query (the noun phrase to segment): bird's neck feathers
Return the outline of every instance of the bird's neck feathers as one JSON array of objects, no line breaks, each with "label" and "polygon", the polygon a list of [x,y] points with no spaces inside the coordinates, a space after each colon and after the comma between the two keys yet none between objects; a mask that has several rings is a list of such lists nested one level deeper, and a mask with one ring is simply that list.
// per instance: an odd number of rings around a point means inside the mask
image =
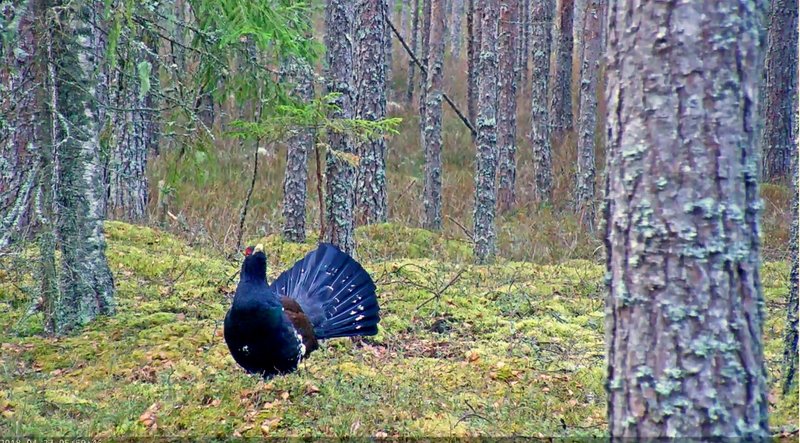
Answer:
[{"label": "bird's neck feathers", "polygon": [[266,272],[267,268],[266,257],[263,253],[259,252],[246,258],[243,263],[240,275],[240,280],[245,282],[258,283],[262,282],[266,285]]}]

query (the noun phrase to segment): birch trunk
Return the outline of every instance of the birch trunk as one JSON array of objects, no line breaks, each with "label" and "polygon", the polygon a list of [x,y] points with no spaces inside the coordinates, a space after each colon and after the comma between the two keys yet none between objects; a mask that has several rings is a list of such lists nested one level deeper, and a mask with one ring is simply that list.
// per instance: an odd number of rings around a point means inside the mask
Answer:
[{"label": "birch trunk", "polygon": [[763,1],[737,0],[675,3],[640,3],[617,0],[610,2],[608,33],[607,133],[608,143],[605,220],[608,289],[606,311],[609,430],[612,440],[675,437],[768,439],[767,392],[762,343],[763,301],[759,270],[759,231],[760,203],[755,142],[757,91],[764,51],[762,44]]}]

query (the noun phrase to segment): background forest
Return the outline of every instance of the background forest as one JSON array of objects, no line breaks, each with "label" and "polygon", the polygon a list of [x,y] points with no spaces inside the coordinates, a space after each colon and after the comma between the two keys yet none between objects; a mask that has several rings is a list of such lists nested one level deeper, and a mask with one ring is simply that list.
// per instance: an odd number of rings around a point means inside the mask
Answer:
[{"label": "background forest", "polygon": [[[0,328],[0,435],[165,436],[599,436],[615,433],[606,377],[614,354],[604,342],[615,279],[614,242],[612,205],[622,162],[641,158],[610,138],[625,111],[607,92],[624,90],[614,55],[623,53],[620,15],[629,2],[598,0],[335,0],[305,3],[286,0],[70,1],[0,1],[1,63],[0,72],[0,310],[6,320]],[[761,213],[741,261],[756,266],[755,288],[765,372],[763,415],[769,410],[772,435],[797,434],[797,1],[771,0],[742,13],[764,62],[763,77],[742,79],[745,146],[741,168],[755,188],[736,217],[730,201],[678,202],[700,218],[751,222],[751,213]],[[264,242],[271,280],[323,240],[337,244],[364,264],[377,284],[382,318],[379,335],[357,341],[331,340],[295,374],[265,382],[236,368],[222,341],[221,321],[230,305],[244,246]],[[681,408],[681,394],[670,374],[658,379],[659,408]],[[633,230],[659,227],[641,201],[626,211]],[[713,244],[714,233],[694,233]],[[703,139],[686,131],[685,140]]]}]

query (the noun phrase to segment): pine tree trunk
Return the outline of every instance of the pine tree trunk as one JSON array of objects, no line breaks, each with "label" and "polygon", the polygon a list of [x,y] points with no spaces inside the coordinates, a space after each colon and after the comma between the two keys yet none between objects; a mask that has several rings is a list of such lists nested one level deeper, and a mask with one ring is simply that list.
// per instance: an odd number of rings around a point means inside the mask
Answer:
[{"label": "pine tree trunk", "polygon": [[[378,121],[386,118],[387,99],[386,95],[388,74],[386,43],[388,26],[382,13],[387,9],[386,0],[359,0],[356,39],[356,89],[358,97],[356,105],[356,117],[363,120]],[[375,139],[358,141],[357,152],[360,160],[356,184],[356,207],[359,224],[369,224],[386,222],[387,216],[387,200],[385,156],[386,152],[386,140],[381,136]]]},{"label": "pine tree trunk", "polygon": [[420,119],[420,140],[424,140],[424,128],[422,124],[425,114],[427,78],[426,72],[429,68],[430,35],[431,21],[431,0],[421,0],[423,3],[421,22],[421,56],[420,61],[425,70],[420,70],[420,89],[418,106]]},{"label": "pine tree trunk", "polygon": [[22,3],[15,5],[5,5],[5,13],[16,18],[0,41],[0,87],[0,137],[0,250],[4,250],[19,236],[24,236],[34,221],[32,207],[40,172],[37,162],[37,152],[42,146],[35,134],[39,117],[34,111],[36,102],[36,88],[31,87],[39,82],[37,70],[30,68],[42,54],[37,50],[38,42],[33,5]]},{"label": "pine tree trunk", "polygon": [[425,214],[425,219],[423,225],[426,229],[441,230],[442,220],[441,210],[442,202],[442,102],[444,50],[445,46],[443,35],[445,27],[446,14],[443,3],[447,0],[431,0],[431,39],[428,82],[426,88],[427,102],[425,108],[423,131],[425,155],[425,175],[423,199]]},{"label": "pine tree trunk", "polygon": [[555,67],[549,111],[550,125],[555,134],[561,134],[572,129],[572,96],[571,92],[572,76],[573,26],[574,0],[557,0],[558,8],[556,34],[554,39]]},{"label": "pine tree trunk", "polygon": [[666,437],[727,437],[767,439],[767,392],[762,344],[763,300],[759,272],[759,225],[760,209],[755,141],[757,86],[761,74],[763,1],[731,0],[663,4],[614,1],[610,3],[608,34],[607,130],[608,142],[605,219],[608,294],[607,299],[608,424],[612,440]]},{"label": "pine tree trunk", "polygon": [[466,0],[451,0],[453,4],[450,26],[450,30],[452,42],[452,57],[457,60],[460,58],[463,44],[463,33],[462,29],[466,6]]},{"label": "pine tree trunk", "polygon": [[[156,85],[150,84],[148,90],[141,90],[141,77],[145,76],[149,79],[158,78],[151,72],[157,68],[149,61],[151,50],[140,50],[130,42],[122,42],[125,46],[118,58],[119,66],[109,78],[108,99],[115,106],[104,120],[111,126],[102,131],[108,135],[102,138],[108,142],[109,158],[105,173],[108,189],[105,211],[108,217],[136,222],[141,222],[147,219],[148,185],[146,171],[148,155],[158,140],[152,112],[142,111],[153,104],[152,89]],[[137,64],[136,60],[148,60]],[[140,73],[140,69],[149,72]]]},{"label": "pine tree trunk", "polygon": [[[329,135],[326,163],[326,207],[325,240],[337,246],[346,253],[352,253],[354,248],[354,195],[355,167],[346,157],[355,153],[353,142],[347,134],[332,132]],[[355,92],[353,88],[354,83],[353,36],[355,9],[353,0],[328,0],[326,7],[326,27],[325,42],[327,50],[326,94],[337,93],[342,94],[332,102],[338,108],[330,112],[329,119],[349,119],[354,117]]]},{"label": "pine tree trunk", "polygon": [[[798,345],[798,280],[800,273],[798,255],[798,235],[800,235],[798,228],[798,155],[796,149],[792,152],[793,174],[791,188],[793,192],[792,221],[790,235],[790,248],[789,259],[791,263],[790,286],[787,302],[787,316],[784,340],[784,361],[782,379],[782,389],[784,395],[797,395]],[[794,123],[797,124],[797,113],[794,113]]]},{"label": "pine tree trunk", "polygon": [[[418,38],[419,34],[419,21],[420,19],[419,2],[425,0],[411,0],[413,4],[412,31],[411,36],[411,48],[417,58],[421,57],[419,50],[419,42]],[[410,106],[413,100],[413,95],[415,83],[414,79],[416,66],[413,60],[409,59],[408,77],[406,95],[406,105]]]},{"label": "pine tree trunk", "polygon": [[787,177],[791,171],[791,155],[797,148],[797,127],[792,127],[792,114],[797,112],[792,99],[798,95],[798,0],[772,0],[768,30],[766,59],[764,81],[764,102],[761,107],[763,114],[761,141],[762,145],[762,167],[764,180],[773,180]]},{"label": "pine tree trunk", "polygon": [[499,180],[498,199],[498,209],[501,214],[507,212],[515,205],[516,165],[516,118],[517,82],[519,55],[520,15],[520,0],[501,0],[500,9],[499,38],[499,60],[498,126],[497,130],[499,150],[498,173]]},{"label": "pine tree trunk", "polygon": [[495,228],[494,224],[496,200],[496,174],[498,153],[497,144],[498,64],[497,43],[499,14],[498,0],[487,0],[482,2],[481,29],[480,63],[477,82],[479,103],[477,119],[477,150],[475,182],[476,186],[474,220],[475,257],[478,263],[484,263],[492,261],[495,254]]},{"label": "pine tree trunk", "polygon": [[113,314],[115,309],[113,278],[106,259],[105,250],[102,173],[99,142],[99,115],[96,99],[98,63],[97,55],[105,49],[95,47],[96,39],[86,37],[100,31],[93,26],[101,15],[93,1],[73,3],[73,9],[59,8],[57,29],[53,29],[53,92],[58,121],[52,123],[55,130],[53,140],[57,146],[55,161],[55,215],[56,237],[61,253],[60,295],[55,306],[54,321],[56,334],[65,334],[93,320],[96,316]]},{"label": "pine tree trunk", "polygon": [[[314,128],[293,127],[286,141],[287,157],[283,187],[284,191],[282,213],[284,220],[282,235],[285,240],[292,242],[304,242],[306,237],[306,209],[308,166],[308,155],[314,147],[315,133]],[[294,57],[285,59],[283,70],[284,79],[293,83],[292,96],[303,102],[310,102],[314,97],[314,74],[313,69],[306,60]]]},{"label": "pine tree trunk", "polygon": [[534,185],[534,200],[540,203],[550,203],[552,196],[553,179],[552,160],[552,152],[550,132],[548,106],[548,89],[550,74],[551,31],[554,8],[553,0],[544,0],[532,2],[531,19],[531,53],[532,57],[531,78],[531,124],[530,141],[533,153]]},{"label": "pine tree trunk", "polygon": [[521,82],[521,91],[524,90],[524,86],[528,83],[531,29],[531,4],[532,0],[521,0],[520,5],[519,30],[519,34],[521,41],[517,45],[520,56],[519,70],[520,70],[519,78]]},{"label": "pine tree trunk", "polygon": [[579,15],[585,19],[580,27],[584,29],[584,45],[582,55],[580,91],[580,107],[578,125],[578,152],[576,190],[575,197],[577,214],[582,225],[590,231],[594,231],[595,207],[595,151],[597,108],[597,91],[599,72],[603,49],[604,9],[603,4],[605,0],[585,0],[586,10]]},{"label": "pine tree trunk", "polygon": [[477,112],[476,107],[477,85],[477,57],[480,49],[476,46],[477,42],[477,29],[480,25],[480,16],[476,15],[476,9],[475,0],[467,0],[467,15],[466,20],[467,34],[467,106],[468,118],[474,128],[476,124],[476,118]]}]

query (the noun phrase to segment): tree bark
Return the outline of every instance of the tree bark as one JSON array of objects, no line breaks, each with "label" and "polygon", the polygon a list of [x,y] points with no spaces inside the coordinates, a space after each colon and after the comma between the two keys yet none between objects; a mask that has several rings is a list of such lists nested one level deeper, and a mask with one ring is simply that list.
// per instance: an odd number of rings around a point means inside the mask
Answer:
[{"label": "tree bark", "polygon": [[590,231],[594,231],[595,207],[595,150],[597,111],[597,90],[600,65],[603,53],[603,35],[605,11],[603,4],[605,0],[585,0],[586,10],[579,14],[584,20],[582,24],[584,40],[582,55],[580,91],[580,107],[578,125],[578,154],[576,188],[575,197],[577,214],[582,225]]},{"label": "tree bark", "polygon": [[531,124],[530,141],[533,153],[534,185],[534,198],[537,203],[550,203],[552,196],[553,179],[552,160],[552,151],[550,133],[548,105],[548,90],[550,74],[551,32],[554,7],[553,0],[545,0],[532,2],[531,19],[531,53],[532,57],[531,80]]},{"label": "tree bark", "polygon": [[427,78],[427,72],[429,68],[430,37],[431,19],[431,0],[421,0],[423,3],[421,22],[421,55],[420,62],[425,69],[420,69],[420,89],[418,106],[420,119],[420,140],[424,140],[424,129],[423,122],[425,114]]},{"label": "tree bark", "polygon": [[520,9],[519,16],[519,38],[520,42],[517,44],[519,55],[519,79],[523,88],[528,82],[531,28],[531,4],[532,0],[522,0],[519,4]]},{"label": "tree bark", "polygon": [[484,263],[492,261],[495,254],[495,228],[494,224],[496,200],[496,175],[498,151],[497,146],[498,63],[497,46],[499,13],[498,0],[487,0],[482,2],[481,27],[480,65],[477,79],[479,102],[477,121],[477,150],[475,182],[476,186],[474,220],[475,257],[478,263]]},{"label": "tree bark", "polygon": [[[419,21],[420,17],[419,2],[424,0],[411,0],[413,4],[412,31],[411,36],[411,48],[416,57],[420,57],[418,40],[419,30]],[[412,102],[415,83],[414,80],[416,66],[412,58],[409,59],[408,77],[406,95],[406,102],[407,106],[410,106]]]},{"label": "tree bark", "polygon": [[431,31],[429,69],[426,95],[427,99],[425,110],[423,129],[423,135],[425,154],[425,176],[423,200],[425,213],[424,228],[434,230],[440,230],[442,223],[441,207],[442,203],[442,106],[444,49],[445,45],[443,37],[446,17],[444,5],[445,0],[431,0]]},{"label": "tree bark", "polygon": [[[388,65],[386,43],[388,26],[383,14],[388,8],[386,0],[360,0],[358,6],[358,17],[356,39],[356,62],[357,70],[356,81],[358,96],[356,107],[356,118],[372,121],[378,121],[386,118]],[[360,159],[356,185],[356,205],[359,224],[369,224],[386,222],[387,215],[386,165],[385,164],[386,140],[381,136],[372,140],[360,140],[357,144],[357,152]]]},{"label": "tree bark", "polygon": [[466,0],[451,0],[453,4],[450,28],[450,33],[452,41],[452,57],[457,60],[460,58],[463,42],[463,33],[462,29],[466,6]]},{"label": "tree bark", "polygon": [[102,14],[94,2],[72,2],[70,9],[56,3],[53,13],[58,15],[57,22],[53,22],[51,67],[53,82],[51,107],[53,111],[51,121],[55,146],[55,222],[57,242],[61,250],[60,294],[55,304],[54,329],[57,334],[65,334],[93,320],[96,316],[113,314],[115,310],[113,278],[106,259],[105,250],[102,173],[99,155],[99,113],[95,95],[97,90],[98,55],[104,50],[96,47],[95,33],[100,32],[94,25]]},{"label": "tree bark", "polygon": [[0,176],[0,250],[6,249],[17,237],[26,237],[34,222],[33,203],[39,176],[37,157],[41,144],[35,133],[40,116],[35,111],[37,84],[42,82],[38,72],[34,67],[37,57],[41,57],[36,27],[34,6],[28,2],[6,6],[4,13],[12,26],[5,30],[4,38],[0,39],[0,55],[3,62],[0,67],[0,83],[3,91],[0,95]]},{"label": "tree bark", "polygon": [[[348,254],[352,253],[354,248],[354,194],[355,166],[346,158],[355,152],[351,138],[346,133],[330,132],[326,162],[326,208],[325,241],[332,243]],[[353,26],[356,12],[352,0],[328,0],[326,7],[326,32],[325,36],[327,69],[326,78],[326,93],[340,93],[333,103],[338,108],[330,112],[329,119],[349,119],[354,117],[355,92],[353,88],[354,83],[353,38]]]},{"label": "tree bark", "polygon": [[468,65],[467,105],[468,117],[474,128],[476,126],[477,110],[477,102],[478,88],[477,83],[479,58],[481,49],[480,39],[483,2],[474,0],[468,0],[467,22],[468,38]]},{"label": "tree bark", "polygon": [[608,292],[606,302],[608,421],[611,440],[671,437],[714,437],[767,439],[767,391],[762,343],[763,301],[759,270],[759,231],[760,203],[755,142],[757,91],[763,57],[762,32],[763,1],[737,0],[678,3],[640,3],[618,0],[610,2],[608,33],[607,133],[608,137],[605,220]]},{"label": "tree bark", "polygon": [[[791,262],[790,289],[787,300],[787,315],[784,342],[784,365],[782,377],[782,389],[784,395],[797,395],[798,343],[798,281],[800,274],[798,255],[798,242],[800,233],[798,229],[798,178],[798,154],[796,149],[792,151],[793,163],[793,174],[791,188],[793,192],[792,219],[790,235],[790,249],[789,258]],[[796,125],[797,113],[792,114]]]},{"label": "tree bark", "polygon": [[[286,142],[287,152],[287,157],[283,187],[284,191],[282,213],[284,220],[282,235],[285,240],[292,242],[304,242],[306,237],[306,208],[308,169],[308,155],[314,147],[315,133],[314,128],[300,127],[292,128]],[[303,102],[310,102],[314,97],[314,74],[313,69],[307,61],[296,57],[289,57],[284,62],[283,73],[284,79],[293,83],[292,96]]]},{"label": "tree bark", "polygon": [[798,0],[772,0],[769,18],[764,81],[761,134],[763,179],[768,181],[787,177],[791,171],[791,155],[797,148],[797,127],[792,125],[792,114],[797,112],[795,99],[798,94]]},{"label": "tree bark", "polygon": [[558,24],[556,31],[554,52],[555,56],[554,60],[555,66],[549,112],[550,122],[553,131],[558,134],[571,130],[573,126],[572,117],[572,65],[573,43],[573,22],[574,0],[558,0]]},{"label": "tree bark", "polygon": [[499,181],[498,198],[498,212],[503,213],[508,212],[514,206],[516,198],[515,192],[516,180],[516,125],[517,79],[519,71],[518,67],[519,59],[519,35],[523,35],[520,31],[520,0],[501,0],[500,9],[499,38],[499,51],[498,138],[499,151],[498,172]]}]

